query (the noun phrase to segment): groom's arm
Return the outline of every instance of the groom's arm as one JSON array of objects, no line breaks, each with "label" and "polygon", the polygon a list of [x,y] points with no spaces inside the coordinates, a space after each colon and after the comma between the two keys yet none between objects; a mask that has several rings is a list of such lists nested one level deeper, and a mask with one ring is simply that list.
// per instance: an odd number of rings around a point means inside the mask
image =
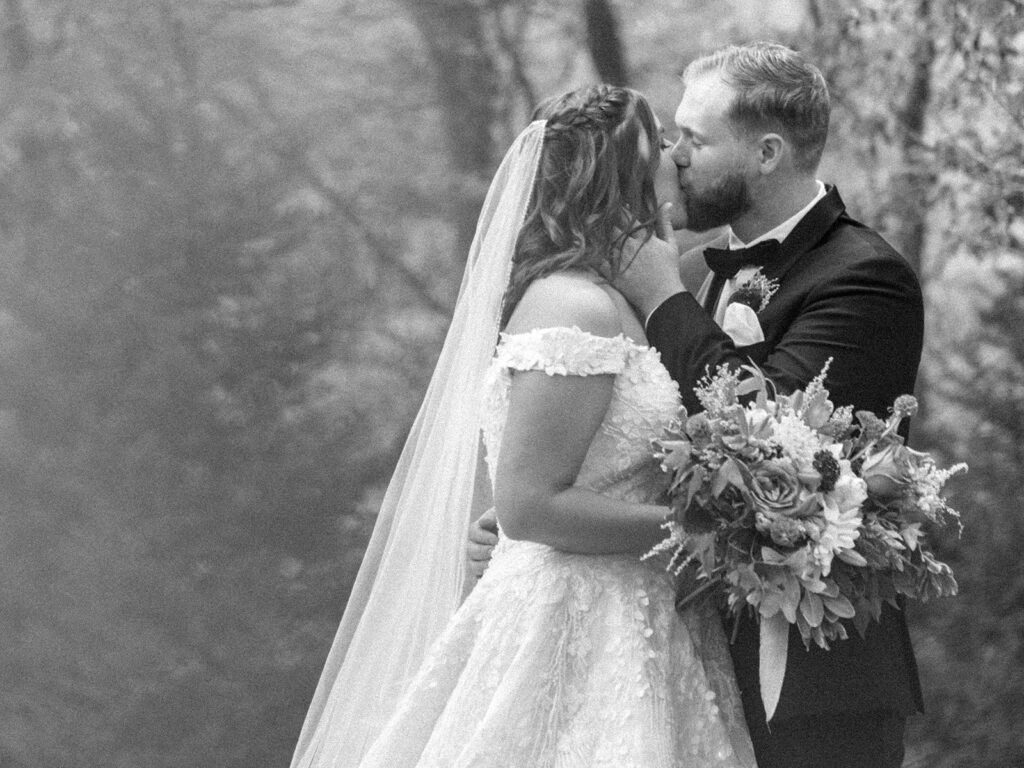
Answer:
[{"label": "groom's arm", "polygon": [[[912,388],[920,358],[923,333],[923,304],[918,280],[906,262],[895,254],[869,252],[825,279],[810,292],[796,317],[759,366],[783,393],[804,386],[819,373],[829,358],[833,358],[827,379],[833,402],[883,412],[895,396]],[[647,338],[661,353],[662,360],[682,390],[684,404],[690,412],[701,409],[692,388],[700,378],[720,365],[738,366],[749,362],[688,291],[672,295],[653,311],[647,322]]]}]

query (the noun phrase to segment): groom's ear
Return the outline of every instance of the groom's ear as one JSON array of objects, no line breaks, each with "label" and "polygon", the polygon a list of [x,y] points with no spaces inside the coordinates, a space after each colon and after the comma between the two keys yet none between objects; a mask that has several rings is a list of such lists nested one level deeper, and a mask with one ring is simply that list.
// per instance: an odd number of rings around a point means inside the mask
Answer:
[{"label": "groom's ear", "polygon": [[758,158],[760,174],[767,175],[774,171],[781,161],[786,148],[786,141],[777,133],[768,133],[761,136],[758,142]]}]

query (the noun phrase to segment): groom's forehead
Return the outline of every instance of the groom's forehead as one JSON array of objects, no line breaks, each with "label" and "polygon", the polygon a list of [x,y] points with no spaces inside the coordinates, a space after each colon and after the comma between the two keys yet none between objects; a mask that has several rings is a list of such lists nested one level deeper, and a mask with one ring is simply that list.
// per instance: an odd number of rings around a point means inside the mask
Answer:
[{"label": "groom's forehead", "polygon": [[675,113],[674,121],[680,129],[691,127],[693,122],[714,119],[721,119],[725,114],[734,95],[731,88],[715,73],[706,73],[685,82],[683,92]]}]

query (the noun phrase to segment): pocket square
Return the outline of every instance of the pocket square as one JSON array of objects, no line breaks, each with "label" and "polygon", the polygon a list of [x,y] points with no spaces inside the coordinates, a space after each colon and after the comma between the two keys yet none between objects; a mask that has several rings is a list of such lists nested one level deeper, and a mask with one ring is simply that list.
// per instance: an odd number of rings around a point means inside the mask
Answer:
[{"label": "pocket square", "polygon": [[756,313],[751,307],[740,303],[732,303],[727,306],[723,320],[722,327],[723,331],[728,334],[737,347],[747,346],[762,342],[765,338]]}]

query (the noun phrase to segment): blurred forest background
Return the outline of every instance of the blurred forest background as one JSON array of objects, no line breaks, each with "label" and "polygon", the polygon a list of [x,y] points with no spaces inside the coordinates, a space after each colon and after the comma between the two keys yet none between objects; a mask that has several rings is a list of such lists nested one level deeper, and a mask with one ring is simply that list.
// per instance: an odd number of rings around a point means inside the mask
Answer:
[{"label": "blurred forest background", "polygon": [[540,97],[598,79],[628,83],[648,93],[668,125],[680,94],[678,75],[691,58],[727,42],[771,37],[806,51],[821,65],[834,92],[833,130],[820,177],[838,183],[852,213],[882,230],[918,269],[928,295],[928,342],[913,443],[972,466],[950,489],[967,525],[963,537],[938,542],[961,581],[961,597],[912,608],[912,626],[926,690],[927,714],[912,719],[907,766],[1002,768],[1024,765],[1024,471],[1024,3],[1010,0],[179,0],[3,0],[0,14],[0,766],[96,768],[282,768],[290,754],[374,519],[377,503],[440,348],[481,197],[501,154]]}]

